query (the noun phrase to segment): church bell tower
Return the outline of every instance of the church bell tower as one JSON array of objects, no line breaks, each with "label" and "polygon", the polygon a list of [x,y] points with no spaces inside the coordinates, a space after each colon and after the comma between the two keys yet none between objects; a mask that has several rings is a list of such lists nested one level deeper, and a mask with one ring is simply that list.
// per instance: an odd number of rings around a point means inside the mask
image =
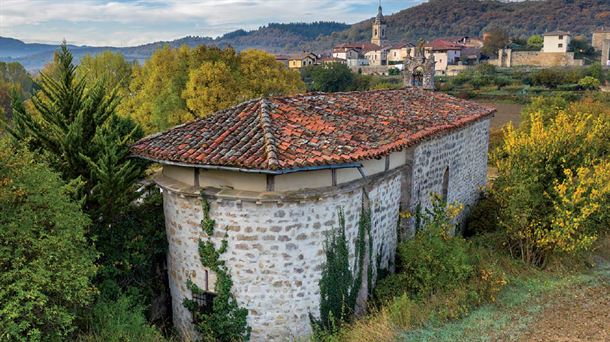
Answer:
[{"label": "church bell tower", "polygon": [[381,0],[379,0],[378,12],[372,26],[372,34],[371,43],[380,46],[382,46],[386,39],[386,31],[387,27],[382,13]]}]

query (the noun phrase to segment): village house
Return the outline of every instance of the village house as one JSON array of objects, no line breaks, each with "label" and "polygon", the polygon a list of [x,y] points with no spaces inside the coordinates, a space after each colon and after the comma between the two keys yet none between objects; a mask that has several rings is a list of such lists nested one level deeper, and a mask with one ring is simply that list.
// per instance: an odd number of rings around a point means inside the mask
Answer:
[{"label": "village house", "polygon": [[440,75],[447,75],[448,66],[457,65],[461,59],[461,53],[464,48],[463,45],[442,39],[436,39],[425,45],[426,54],[433,54],[435,62],[435,72]]},{"label": "village house", "polygon": [[511,49],[500,49],[498,52],[498,59],[491,62],[501,67],[526,66],[548,67],[565,66],[583,66],[585,62],[581,59],[575,59],[574,52],[570,52],[571,33],[563,31],[545,32],[543,47],[541,51],[515,51]]},{"label": "village house", "polygon": [[415,45],[410,43],[400,43],[402,44],[397,44],[390,47],[388,51],[387,59],[389,65],[396,64],[402,64],[407,57],[408,56],[413,56]]},{"label": "village house", "polygon": [[596,51],[601,52],[601,65],[610,67],[610,29],[606,29],[602,28],[595,31],[592,36],[592,46]]},{"label": "village house", "polygon": [[548,32],[544,34],[543,39],[544,40],[543,45],[542,51],[549,53],[553,52],[558,53],[567,53],[571,39],[571,35],[569,32],[559,31],[554,31],[552,32]]},{"label": "village house", "polygon": [[318,58],[317,54],[310,52],[304,52],[289,56],[288,61],[288,67],[291,69],[299,69],[304,67],[313,65],[317,64]]},{"label": "village house", "polygon": [[[162,190],[169,248],[167,257],[174,325],[183,336],[194,336],[192,313],[182,305],[184,298],[194,298],[186,282],[191,281],[213,295],[215,275],[200,263],[197,241],[206,237],[200,225],[203,216],[202,201],[207,201],[218,232],[212,238],[217,245],[226,238],[228,248],[222,256],[233,278],[233,292],[240,306],[246,308],[253,341],[283,341],[306,336],[311,333],[309,315],[319,315],[321,270],[325,261],[324,244],[328,232],[338,228],[338,210],[345,212],[345,227],[348,241],[355,241],[362,208],[369,208],[371,215],[372,262],[367,261],[374,278],[378,268],[392,270],[397,241],[413,235],[413,220],[399,220],[399,211],[430,207],[432,193],[437,193],[450,202],[460,202],[467,209],[477,201],[479,189],[486,184],[489,126],[494,110],[490,107],[419,88],[323,94],[312,94],[254,99],[206,117],[142,139],[131,148],[134,156],[159,163],[164,167],[154,180]],[[365,277],[359,302],[363,304],[369,286]],[[355,246],[350,245],[352,264]]]}]

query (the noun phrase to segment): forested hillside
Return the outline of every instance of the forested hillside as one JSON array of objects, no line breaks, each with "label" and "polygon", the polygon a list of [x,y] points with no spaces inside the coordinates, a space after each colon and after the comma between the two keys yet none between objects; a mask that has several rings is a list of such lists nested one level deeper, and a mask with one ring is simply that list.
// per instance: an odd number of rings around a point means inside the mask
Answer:
[{"label": "forested hillside", "polygon": [[[511,37],[532,35],[554,30],[563,30],[589,37],[595,29],[603,26],[610,27],[610,0],[555,0],[512,2],[469,0],[431,0],[422,4],[385,17],[388,25],[388,37],[390,41],[416,41],[420,38],[429,39],[445,36],[458,36],[462,35],[479,36],[488,29],[498,27],[507,30]],[[325,49],[338,42],[368,40],[371,34],[370,19],[356,24],[347,30],[323,37],[307,45],[313,50]]]}]

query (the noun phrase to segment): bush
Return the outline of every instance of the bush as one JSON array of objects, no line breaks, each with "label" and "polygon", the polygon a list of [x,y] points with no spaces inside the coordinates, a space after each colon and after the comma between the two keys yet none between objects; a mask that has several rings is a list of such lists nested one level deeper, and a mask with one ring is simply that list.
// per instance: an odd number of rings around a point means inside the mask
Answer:
[{"label": "bush", "polygon": [[135,341],[148,342],[165,340],[158,330],[147,323],[144,313],[145,309],[135,298],[123,295],[115,301],[110,301],[102,300],[95,304],[87,318],[87,332],[79,336],[79,340],[85,342],[112,342]]},{"label": "bush", "polygon": [[91,221],[82,211],[79,204],[70,198],[70,194],[75,194],[74,186],[67,186],[60,179],[58,173],[54,172],[45,164],[38,162],[39,155],[11,146],[5,138],[0,141],[0,339],[10,341],[32,341],[67,340],[75,328],[75,320],[77,313],[91,302],[95,293],[91,280],[97,270],[94,264],[96,251],[87,244],[85,232]]},{"label": "bush", "polygon": [[601,83],[598,79],[591,76],[587,76],[579,80],[578,85],[581,88],[585,90],[596,90],[600,88]]},{"label": "bush", "polygon": [[560,111],[556,113],[549,112],[548,119],[538,112],[529,118],[528,128],[517,131],[510,126],[505,130],[506,139],[503,147],[493,154],[499,174],[494,184],[493,192],[501,207],[499,223],[506,238],[505,242],[511,252],[526,262],[544,267],[550,256],[559,253],[573,253],[589,249],[603,225],[609,225],[605,211],[607,198],[610,194],[608,171],[610,163],[607,157],[610,150],[607,133],[610,129],[610,122],[604,114],[596,116],[587,113]]},{"label": "bush", "polygon": [[581,89],[582,87],[578,84],[562,84],[557,87],[558,90],[563,91],[577,91]]},{"label": "bush", "polygon": [[482,197],[472,208],[465,222],[464,236],[468,237],[477,235],[481,235],[493,232],[498,229],[498,218],[500,213],[499,211],[500,207],[498,202],[492,194],[485,192]]},{"label": "bush", "polygon": [[452,206],[447,210],[444,202],[437,195],[433,199],[433,205],[431,209],[426,209],[423,214],[416,213],[416,221],[421,223],[414,238],[400,244],[397,249],[398,263],[398,271],[407,275],[405,281],[405,286],[401,289],[414,298],[427,296],[434,292],[449,289],[467,279],[473,271],[468,255],[468,244],[462,237],[451,237],[454,227],[451,221],[459,211],[456,207]]}]

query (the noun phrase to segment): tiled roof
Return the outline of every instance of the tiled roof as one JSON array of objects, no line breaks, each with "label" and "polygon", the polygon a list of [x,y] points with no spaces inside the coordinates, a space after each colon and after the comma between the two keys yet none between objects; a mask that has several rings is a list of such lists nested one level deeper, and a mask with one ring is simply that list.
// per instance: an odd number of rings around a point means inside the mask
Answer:
[{"label": "tiled roof", "polygon": [[437,39],[432,41],[425,45],[425,46],[430,48],[433,50],[461,50],[464,46],[460,44],[449,41],[442,39]]},{"label": "tiled roof", "polygon": [[322,94],[322,93],[251,100],[208,117],[178,126],[168,131],[147,137],[134,144],[131,149],[133,155],[155,161],[193,165],[209,165],[264,170],[278,170],[302,167],[342,164],[377,158],[405,148],[436,134],[459,127],[487,116],[495,112],[493,108],[443,94],[417,89],[406,89]]},{"label": "tiled roof", "polygon": [[568,32],[559,30],[557,31],[553,31],[544,33],[544,36],[553,36],[566,35],[570,35],[570,32]]}]

